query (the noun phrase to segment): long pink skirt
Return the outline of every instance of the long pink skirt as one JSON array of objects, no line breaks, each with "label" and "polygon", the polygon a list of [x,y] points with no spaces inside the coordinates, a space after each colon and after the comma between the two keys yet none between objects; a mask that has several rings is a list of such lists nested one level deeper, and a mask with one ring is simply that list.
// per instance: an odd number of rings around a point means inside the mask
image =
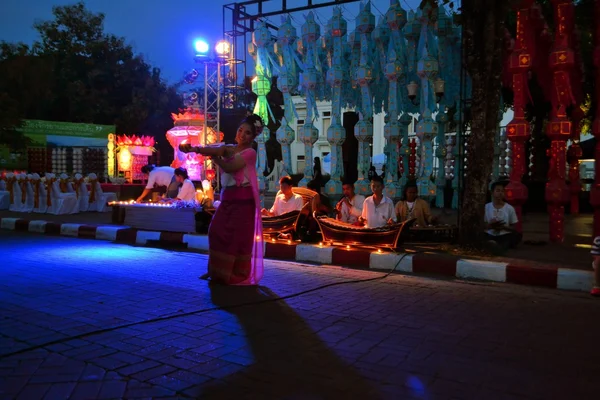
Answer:
[{"label": "long pink skirt", "polygon": [[257,232],[257,223],[261,224],[259,210],[256,204],[252,187],[234,187],[223,190],[221,196],[221,202],[211,222],[208,233],[209,241],[209,254],[208,273],[211,280],[219,283],[231,285],[256,285],[262,276],[262,235],[259,228]]}]

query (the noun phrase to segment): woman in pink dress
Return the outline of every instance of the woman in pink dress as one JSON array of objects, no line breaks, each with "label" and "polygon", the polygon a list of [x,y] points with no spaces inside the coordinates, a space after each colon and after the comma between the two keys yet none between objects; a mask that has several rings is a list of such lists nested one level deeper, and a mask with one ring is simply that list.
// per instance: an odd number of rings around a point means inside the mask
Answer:
[{"label": "woman in pink dress", "polygon": [[203,147],[196,147],[186,144],[179,146],[182,152],[196,152],[212,158],[213,162],[220,167],[222,189],[220,198],[221,202],[212,219],[209,229],[209,254],[208,273],[202,277],[218,283],[230,285],[257,285],[263,274],[263,248],[261,211],[256,166],[257,155],[251,144],[262,131],[263,125],[260,116],[252,115],[242,121],[236,133],[237,146]]}]

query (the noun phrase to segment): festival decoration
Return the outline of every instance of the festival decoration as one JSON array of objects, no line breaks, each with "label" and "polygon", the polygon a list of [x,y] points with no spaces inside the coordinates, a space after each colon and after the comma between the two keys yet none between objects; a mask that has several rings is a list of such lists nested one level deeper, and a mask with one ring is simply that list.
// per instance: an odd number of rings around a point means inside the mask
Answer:
[{"label": "festival decoration", "polygon": [[314,125],[314,120],[318,115],[316,100],[317,100],[317,85],[321,82],[320,75],[321,69],[317,46],[317,41],[320,36],[320,26],[314,21],[314,15],[311,11],[306,17],[306,22],[301,26],[302,36],[302,40],[299,44],[299,50],[304,56],[304,70],[300,75],[299,84],[306,100],[306,106],[307,114],[305,123],[300,129],[300,140],[304,145],[305,160],[304,175],[297,186],[306,187],[309,181],[313,180],[313,146],[319,136],[319,131]]},{"label": "festival decoration", "polygon": [[[135,180],[143,180],[144,177],[141,171],[142,167],[148,164],[148,157],[155,151],[154,146],[155,142],[154,138],[149,136],[123,135],[117,135],[115,140],[119,173],[123,173],[127,181],[131,182]],[[101,153],[104,154],[104,148]]]},{"label": "festival decoration", "polygon": [[115,149],[116,151],[115,142],[115,135],[112,133],[108,135],[107,154],[107,173],[108,177],[115,177]]},{"label": "festival decoration", "polygon": [[221,132],[217,133],[211,129],[207,129],[206,138],[204,131],[204,115],[194,108],[189,108],[178,114],[172,114],[172,118],[175,126],[166,133],[166,138],[174,150],[174,159],[170,166],[174,168],[185,167],[191,180],[198,181],[202,179],[202,174],[204,170],[204,163],[205,159],[202,155],[194,153],[184,153],[179,150],[179,145],[185,142],[195,146],[211,145],[223,141],[225,135]]},{"label": "festival decoration", "polygon": [[354,128],[354,134],[359,143],[358,158],[358,180],[355,184],[356,193],[364,195],[370,193],[370,185],[368,179],[368,173],[371,163],[371,146],[373,138],[373,124],[372,126],[373,113],[372,94],[371,85],[373,81],[373,63],[371,59],[371,55],[373,51],[372,47],[371,35],[375,26],[375,16],[372,14],[370,2],[365,3],[361,3],[359,14],[357,18],[357,26],[356,31],[360,36],[360,56],[359,63],[354,76],[356,84],[360,87],[361,98],[360,103],[359,121]]},{"label": "festival decoration", "polygon": [[327,72],[326,81],[331,88],[332,94],[332,99],[331,124],[327,131],[327,139],[331,147],[331,176],[325,187],[326,193],[332,196],[338,196],[342,194],[342,187],[341,176],[343,172],[343,167],[342,144],[344,143],[346,136],[345,128],[341,125],[342,119],[341,111],[342,105],[342,95],[343,86],[348,80],[347,72],[344,66],[343,48],[344,48],[343,40],[347,32],[347,23],[342,16],[341,7],[335,7],[333,11],[333,15],[328,24],[328,32],[332,39],[333,50],[330,57],[331,61],[331,66]]}]

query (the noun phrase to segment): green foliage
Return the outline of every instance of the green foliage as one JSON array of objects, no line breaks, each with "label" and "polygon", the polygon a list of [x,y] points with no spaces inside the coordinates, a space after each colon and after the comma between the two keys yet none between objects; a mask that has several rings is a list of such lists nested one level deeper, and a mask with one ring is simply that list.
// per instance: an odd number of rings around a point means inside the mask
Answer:
[{"label": "green foliage", "polygon": [[181,107],[181,99],[173,88],[168,86],[161,77],[159,69],[153,68],[121,38],[104,32],[104,14],[87,11],[83,2],[72,5],[53,7],[54,20],[38,22],[34,25],[41,39],[30,47],[23,44],[0,43],[0,74],[4,79],[0,83],[0,103],[11,105],[8,109],[0,108],[0,129],[14,129],[14,123],[23,119],[32,119],[116,125],[118,132],[127,134],[138,133],[164,138],[165,131],[173,126],[169,114]]}]

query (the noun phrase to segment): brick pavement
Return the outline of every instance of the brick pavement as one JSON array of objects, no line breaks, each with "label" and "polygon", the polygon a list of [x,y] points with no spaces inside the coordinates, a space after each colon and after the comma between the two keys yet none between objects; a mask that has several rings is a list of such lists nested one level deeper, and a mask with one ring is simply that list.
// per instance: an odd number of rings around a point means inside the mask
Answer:
[{"label": "brick pavement", "polygon": [[[66,238],[0,232],[3,262],[0,273],[0,399],[210,398],[313,399],[571,399],[595,397],[600,372],[598,339],[600,303],[582,294],[508,285],[459,282],[395,275],[379,281],[335,286],[282,301],[271,300],[324,284],[379,276],[377,272],[269,261],[261,288],[211,287],[196,277],[205,270],[206,256]],[[32,347],[37,349],[10,356],[5,355]],[[200,312],[217,306],[230,309]],[[149,320],[162,317],[170,318],[154,322]]]}]

